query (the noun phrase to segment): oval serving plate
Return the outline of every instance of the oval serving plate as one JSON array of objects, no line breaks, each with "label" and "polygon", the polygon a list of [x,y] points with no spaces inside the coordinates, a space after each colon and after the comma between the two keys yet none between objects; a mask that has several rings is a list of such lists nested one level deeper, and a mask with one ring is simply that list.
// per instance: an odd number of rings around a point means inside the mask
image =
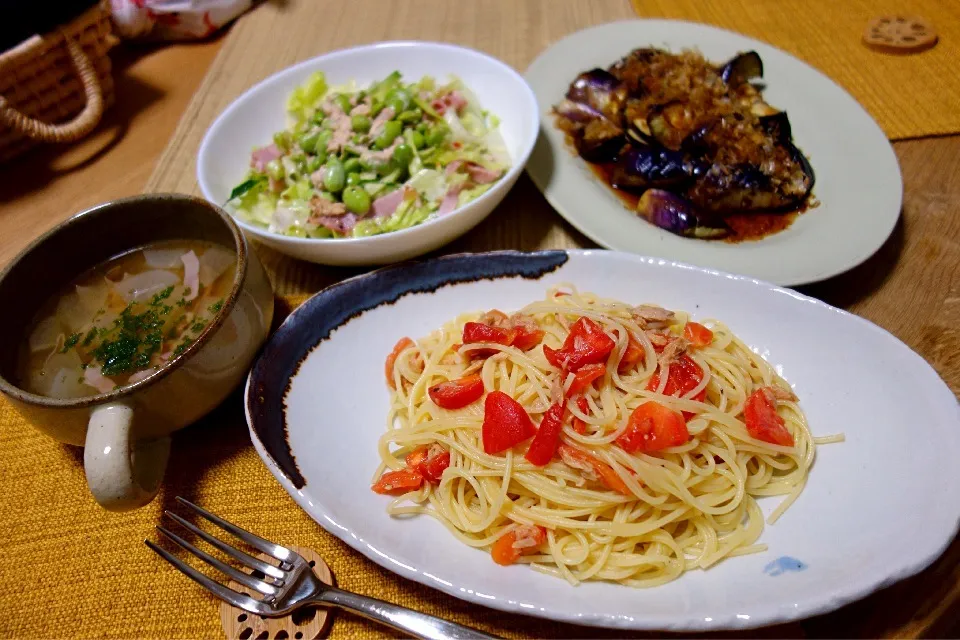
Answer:
[{"label": "oval serving plate", "polygon": [[[254,446],[278,481],[320,525],[386,569],[463,599],[496,609],[582,624],[637,629],[694,630],[753,627],[823,613],[921,570],[937,557],[957,532],[960,504],[960,404],[929,364],[890,334],[869,322],[810,298],[759,281],[657,259],[606,251],[550,251],[531,254],[508,252],[454,256],[390,267],[339,283],[317,294],[293,313],[278,330],[250,374],[246,391],[247,417]],[[806,489],[784,516],[761,535],[770,551],[726,560],[706,571],[690,571],[672,583],[643,591],[608,583],[589,583],[576,587],[523,566],[500,567],[485,552],[462,545],[431,517],[393,519],[384,512],[389,499],[369,490],[378,463],[377,440],[386,428],[388,394],[383,371],[385,357],[400,336],[423,337],[459,313],[495,308],[512,311],[544,296],[547,287],[563,281],[603,296],[691,311],[694,318],[719,318],[767,360],[794,386],[815,436],[845,431],[847,442],[820,446]],[[760,504],[768,515],[779,500],[763,499]]]},{"label": "oval serving plate", "polygon": [[[716,27],[674,20],[633,20],[606,24],[573,33],[542,52],[524,74],[541,108],[541,132],[526,171],[553,207],[576,228],[606,248],[662,257],[751,276],[788,286],[823,280],[858,265],[874,253],[890,235],[898,219],[902,202],[902,180],[898,161],[883,132],[856,100],[821,72],[794,57],[767,44]],[[734,243],[685,238],[660,229],[633,214],[566,144],[551,115],[552,107],[561,101],[577,74],[595,67],[606,68],[635,48],[649,46],[664,48],[674,52],[687,48],[699,49],[709,61],[722,62],[745,50],[755,50],[764,61],[764,97],[771,105],[788,113],[795,142],[811,162],[817,179],[812,193],[821,204],[800,215],[788,229],[757,241]]]}]

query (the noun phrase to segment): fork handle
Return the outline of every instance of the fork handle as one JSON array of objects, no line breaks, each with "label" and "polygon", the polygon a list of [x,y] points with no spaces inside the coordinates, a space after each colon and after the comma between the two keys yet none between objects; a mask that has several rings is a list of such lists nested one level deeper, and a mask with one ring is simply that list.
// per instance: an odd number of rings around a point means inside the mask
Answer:
[{"label": "fork handle", "polygon": [[329,587],[312,599],[315,602],[339,607],[411,635],[416,638],[432,640],[441,640],[451,638],[473,640],[497,638],[471,628],[383,601],[334,588]]}]

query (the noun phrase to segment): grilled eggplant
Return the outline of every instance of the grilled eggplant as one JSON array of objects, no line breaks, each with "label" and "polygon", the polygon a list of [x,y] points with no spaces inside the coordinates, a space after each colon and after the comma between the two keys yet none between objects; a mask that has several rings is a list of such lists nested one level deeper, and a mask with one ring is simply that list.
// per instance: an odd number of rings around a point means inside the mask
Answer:
[{"label": "grilled eggplant", "polygon": [[784,212],[799,209],[810,196],[815,180],[811,165],[794,143],[788,115],[767,105],[752,80],[763,77],[763,62],[753,50],[739,54],[724,64],[715,67],[694,51],[674,54],[654,48],[636,49],[607,70],[593,69],[577,76],[556,111],[559,125],[582,157],[589,162],[614,164],[607,172],[612,187],[641,196],[636,212],[660,227],[689,237],[722,237],[731,232],[721,219],[728,214],[759,212]]}]

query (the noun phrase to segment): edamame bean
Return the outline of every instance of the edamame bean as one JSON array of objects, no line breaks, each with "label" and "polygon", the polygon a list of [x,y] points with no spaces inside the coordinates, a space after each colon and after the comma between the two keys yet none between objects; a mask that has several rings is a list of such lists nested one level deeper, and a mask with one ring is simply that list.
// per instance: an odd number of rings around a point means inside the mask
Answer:
[{"label": "edamame bean", "polygon": [[423,112],[418,107],[413,109],[404,111],[396,118],[401,122],[407,124],[412,124],[421,120],[423,116]]},{"label": "edamame bean", "polygon": [[332,193],[340,192],[344,188],[346,180],[346,176],[343,165],[337,160],[332,159],[327,162],[323,177],[323,184],[325,189]]},{"label": "edamame bean", "polygon": [[425,145],[425,140],[423,134],[416,130],[412,132],[411,137],[413,144],[416,149],[422,149]]},{"label": "edamame bean", "polygon": [[403,127],[401,123],[395,120],[388,120],[385,124],[383,129],[376,139],[374,145],[378,149],[382,150],[390,146],[396,137],[400,135]]},{"label": "edamame bean", "polygon": [[360,185],[363,181],[361,177],[360,173],[348,173],[346,179],[346,184],[349,188],[349,186]]},{"label": "edamame bean", "polygon": [[289,150],[292,142],[292,137],[289,132],[285,131],[274,133],[273,139],[274,143],[281,151],[285,151]]},{"label": "edamame bean", "polygon": [[318,156],[310,158],[307,163],[307,172],[311,173],[315,172],[323,165],[324,159]]},{"label": "edamame bean", "polygon": [[443,142],[446,136],[446,127],[441,125],[435,125],[429,129],[425,136],[425,140],[428,146],[436,146]]},{"label": "edamame bean", "polygon": [[409,92],[401,88],[396,88],[388,92],[385,99],[385,103],[393,108],[396,114],[407,110],[409,108],[412,101],[412,97]]},{"label": "edamame bean", "polygon": [[365,133],[369,131],[371,126],[371,119],[365,115],[354,115],[351,119],[352,131],[359,133]]},{"label": "edamame bean", "polygon": [[352,108],[349,97],[345,94],[338,94],[332,101],[342,110],[346,113],[349,113]]},{"label": "edamame bean", "polygon": [[362,167],[359,159],[355,157],[347,159],[344,163],[344,169],[345,173],[350,174],[355,173],[360,171]]},{"label": "edamame bean", "polygon": [[276,180],[283,180],[285,172],[284,168],[280,161],[275,159],[268,162],[265,168],[268,176]]},{"label": "edamame bean", "polygon": [[395,166],[404,168],[408,167],[414,156],[414,150],[407,144],[400,144],[394,149],[392,157]]},{"label": "edamame bean", "polygon": [[426,134],[428,127],[428,125],[426,121],[421,121],[420,123],[416,125],[416,130],[422,134]]},{"label": "edamame bean", "polygon": [[363,188],[359,186],[349,186],[343,189],[342,198],[343,202],[347,209],[355,214],[362,215],[367,213],[371,206],[371,201],[369,196]]},{"label": "edamame bean", "polygon": [[298,137],[298,144],[305,152],[311,153],[316,151],[316,146],[320,136],[320,132],[318,131],[311,133],[309,131],[302,134]]}]

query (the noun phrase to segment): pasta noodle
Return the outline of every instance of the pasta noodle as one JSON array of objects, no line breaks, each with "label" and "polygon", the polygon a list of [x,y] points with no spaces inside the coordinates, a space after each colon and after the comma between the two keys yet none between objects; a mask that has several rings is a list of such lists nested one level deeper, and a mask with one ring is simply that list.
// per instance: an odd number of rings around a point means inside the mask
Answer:
[{"label": "pasta noodle", "polygon": [[[397,496],[387,508],[392,515],[426,514],[440,520],[457,539],[472,547],[490,549],[497,560],[497,540],[508,539],[511,559],[575,584],[588,580],[612,581],[635,587],[651,587],[674,580],[687,570],[708,568],[724,558],[766,550],[757,541],[765,525],[757,497],[786,496],[768,519],[772,524],[802,493],[817,447],[791,389],[772,367],[718,321],[706,321],[707,345],[685,340],[689,319],[685,313],[603,299],[563,284],[510,318],[498,313],[462,315],[417,342],[401,341],[387,364],[388,381],[393,388],[386,430],[378,443],[382,463],[374,475],[375,490]],[[535,445],[526,440],[499,453],[487,453],[491,397],[496,390],[510,396],[542,430],[552,404],[564,406],[559,449],[540,466],[527,459]],[[594,321],[615,345],[600,363],[603,373],[579,393],[571,393],[580,374],[562,371],[545,356],[563,349],[582,317]],[[652,401],[667,409],[667,425],[687,423],[682,444],[661,447],[645,436],[628,447],[638,407]],[[777,444],[755,437],[745,424],[744,409],[750,397],[765,392],[794,445]],[[524,351],[515,344],[464,341],[465,323],[480,321],[503,330],[513,326],[536,328],[538,344]],[[438,407],[432,388],[447,381],[469,380],[477,373],[477,399],[456,410]],[[391,472],[413,474],[409,490],[383,481]],[[439,462],[435,477],[410,455]],[[829,436],[819,442],[836,442],[843,436]]]}]

